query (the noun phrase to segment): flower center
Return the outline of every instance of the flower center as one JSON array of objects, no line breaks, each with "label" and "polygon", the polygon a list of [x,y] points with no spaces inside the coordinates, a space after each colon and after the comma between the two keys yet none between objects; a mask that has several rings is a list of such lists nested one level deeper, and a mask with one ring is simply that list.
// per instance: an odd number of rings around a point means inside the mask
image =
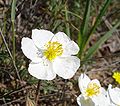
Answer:
[{"label": "flower center", "polygon": [[89,85],[88,83],[88,88],[86,89],[86,93],[88,97],[96,95],[100,93],[100,87],[95,83],[90,83]]},{"label": "flower center", "polygon": [[47,59],[51,61],[57,57],[57,56],[61,56],[63,52],[62,44],[60,44],[60,43],[56,41],[57,42],[53,42],[49,41],[49,42],[45,44],[46,49],[43,54],[44,54],[44,55]]}]

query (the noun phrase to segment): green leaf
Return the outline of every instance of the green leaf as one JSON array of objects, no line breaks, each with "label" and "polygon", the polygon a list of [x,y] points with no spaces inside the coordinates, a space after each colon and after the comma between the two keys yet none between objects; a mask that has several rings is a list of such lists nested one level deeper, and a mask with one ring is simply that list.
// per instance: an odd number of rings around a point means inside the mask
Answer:
[{"label": "green leaf", "polygon": [[[81,44],[82,46],[82,36],[80,32],[78,34],[78,44],[80,49],[81,49],[80,46]],[[82,52],[79,51],[78,56],[77,54],[78,58],[80,56]]]},{"label": "green leaf", "polygon": [[13,37],[12,35],[13,48],[13,59],[15,63],[15,52],[16,54],[15,50],[16,48],[15,41],[15,27],[14,23],[15,19],[15,12],[16,4],[16,0],[13,0],[12,3],[11,15],[12,27]]},{"label": "green leaf", "polygon": [[106,40],[112,36],[112,34],[120,24],[120,22],[118,22],[115,26],[102,37],[101,36],[100,40],[97,41],[92,47],[88,49],[87,53],[84,58],[83,61],[85,61],[91,58],[92,56],[98,49]]},{"label": "green leaf", "polygon": [[16,0],[13,0],[12,3],[11,16],[11,21],[14,21],[15,19],[15,12],[16,4]]},{"label": "green leaf", "polygon": [[101,22],[102,18],[104,15],[109,5],[112,0],[105,0],[105,2],[101,10],[100,11],[100,12],[96,19],[95,23],[91,30],[89,35],[88,38],[92,35],[90,34],[93,34],[99,23]]},{"label": "green leaf", "polygon": [[84,14],[83,23],[82,21],[80,32],[82,34],[79,34],[79,38],[83,40],[78,41],[78,44],[81,44],[79,45],[80,49],[80,53],[79,51],[80,58],[83,51],[83,49],[84,43],[85,43],[87,38],[85,37],[87,37],[88,27],[89,20],[90,16],[90,10],[91,0],[86,0],[86,5]]},{"label": "green leaf", "polygon": [[[96,19],[94,26],[93,26],[88,34],[86,34],[85,38],[83,40],[82,44],[80,48],[81,50],[80,49],[80,54],[81,56],[84,51],[86,47],[86,46],[88,43],[90,37],[94,32],[95,30],[98,26],[102,19],[102,15],[103,17],[105,13],[111,1],[112,0],[105,0],[105,1],[101,10],[100,11],[100,12]],[[85,33],[84,31],[86,30],[82,31]],[[89,1],[90,0],[88,0],[88,1]],[[84,37],[84,36],[83,35],[83,37]]]},{"label": "green leaf", "polygon": [[[67,10],[67,3],[65,3],[65,15],[66,21],[68,21],[69,22],[69,18]],[[66,25],[66,32],[69,37],[70,37],[70,30],[69,23],[68,23],[64,24]]]},{"label": "green leaf", "polygon": [[67,12],[67,13],[72,15],[80,19],[81,20],[83,20],[83,18],[79,15],[75,13],[68,10],[62,10],[62,12]]},{"label": "green leaf", "polygon": [[90,10],[91,0],[86,0],[86,5],[84,15],[83,21],[81,27],[81,35],[86,36],[88,29],[88,25],[90,14]]}]

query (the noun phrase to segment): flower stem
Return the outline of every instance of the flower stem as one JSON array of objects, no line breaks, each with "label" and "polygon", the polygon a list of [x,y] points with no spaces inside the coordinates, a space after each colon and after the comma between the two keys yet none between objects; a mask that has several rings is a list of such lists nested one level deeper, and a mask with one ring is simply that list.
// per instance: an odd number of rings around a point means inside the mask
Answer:
[{"label": "flower stem", "polygon": [[65,96],[66,86],[67,80],[66,78],[64,82],[65,82],[63,89],[62,99],[64,102],[63,101],[63,106],[66,106],[66,102],[67,104]]},{"label": "flower stem", "polygon": [[40,89],[40,81],[39,79],[36,91],[35,100],[35,106],[37,106],[38,101],[40,93],[39,91]]},{"label": "flower stem", "polygon": [[12,38],[13,46],[13,59],[15,63],[15,52],[16,54],[15,49],[16,49],[15,40],[15,30],[14,21],[12,21],[12,30],[13,34]]}]

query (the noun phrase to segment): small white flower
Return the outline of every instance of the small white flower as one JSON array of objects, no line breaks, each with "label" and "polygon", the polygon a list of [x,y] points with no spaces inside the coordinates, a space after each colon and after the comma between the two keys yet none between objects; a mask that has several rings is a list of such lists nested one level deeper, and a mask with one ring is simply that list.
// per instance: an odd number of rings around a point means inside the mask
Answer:
[{"label": "small white flower", "polygon": [[91,80],[90,79],[86,74],[81,74],[81,76],[79,78],[78,83],[79,81],[79,86],[81,93],[81,95],[77,98],[77,102],[79,105],[80,106],[108,106],[108,102],[109,103],[106,96],[106,92],[104,88],[101,87],[100,83],[97,79]]},{"label": "small white flower", "polygon": [[117,87],[113,88],[112,87],[111,83],[108,87],[108,91],[107,96],[109,100],[110,104],[110,106],[120,106],[120,88]]},{"label": "small white flower", "polygon": [[39,79],[47,80],[51,80],[55,78],[56,76],[56,74],[65,79],[69,79],[69,78],[73,77],[73,76],[79,67],[80,65],[80,60],[76,56],[72,56],[75,55],[78,53],[79,49],[78,45],[73,41],[71,41],[69,37],[64,33],[62,32],[58,32],[57,34],[53,34],[53,33],[47,30],[41,30],[35,29],[33,30],[32,31],[32,39],[25,37],[22,40],[22,50],[26,57],[30,59],[32,61],[29,65],[29,66],[28,70],[31,75]]}]

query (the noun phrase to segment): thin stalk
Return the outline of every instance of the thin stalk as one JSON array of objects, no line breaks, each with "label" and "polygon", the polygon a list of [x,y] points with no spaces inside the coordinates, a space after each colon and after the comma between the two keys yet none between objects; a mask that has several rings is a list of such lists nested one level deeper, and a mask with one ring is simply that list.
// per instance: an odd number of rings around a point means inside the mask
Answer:
[{"label": "thin stalk", "polygon": [[[67,1],[65,4],[65,15],[66,21],[70,22],[69,21],[69,18],[67,8]],[[70,37],[70,28],[69,23],[66,23],[66,32],[69,37]]]},{"label": "thin stalk", "polygon": [[5,35],[6,31],[6,21],[7,23],[6,18],[6,12],[4,12],[4,22],[3,31],[3,35]]},{"label": "thin stalk", "polygon": [[77,14],[75,14],[75,13],[68,10],[61,10],[64,12],[68,11],[66,12],[72,15],[73,15],[81,20],[83,20],[83,18]]},{"label": "thin stalk", "polygon": [[67,80],[66,78],[64,82],[65,82],[63,89],[62,97],[61,98],[64,102],[63,101],[63,106],[67,106],[67,103],[65,99],[65,95],[66,87]]},{"label": "thin stalk", "polygon": [[17,67],[13,58],[12,53],[11,53],[6,41],[3,34],[2,35],[2,31],[0,27],[0,34],[2,37],[4,43],[10,56],[13,63],[13,65],[15,69],[18,79],[20,80],[19,72],[18,71]]},{"label": "thin stalk", "polygon": [[36,91],[35,104],[35,106],[37,106],[39,98],[40,92],[39,93],[40,87],[40,83],[41,79],[40,81],[39,79]]},{"label": "thin stalk", "polygon": [[15,44],[15,24],[14,26],[15,20],[15,15],[16,11],[15,13],[16,4],[16,0],[13,0],[12,2],[11,13],[11,17],[12,27],[13,37],[12,35],[13,48],[13,59],[15,63],[15,47],[16,49]]},{"label": "thin stalk", "polygon": [[12,30],[13,34],[12,38],[13,44],[13,59],[15,63],[15,52],[16,54],[15,49],[16,49],[15,40],[15,30],[14,21],[12,21]]}]

